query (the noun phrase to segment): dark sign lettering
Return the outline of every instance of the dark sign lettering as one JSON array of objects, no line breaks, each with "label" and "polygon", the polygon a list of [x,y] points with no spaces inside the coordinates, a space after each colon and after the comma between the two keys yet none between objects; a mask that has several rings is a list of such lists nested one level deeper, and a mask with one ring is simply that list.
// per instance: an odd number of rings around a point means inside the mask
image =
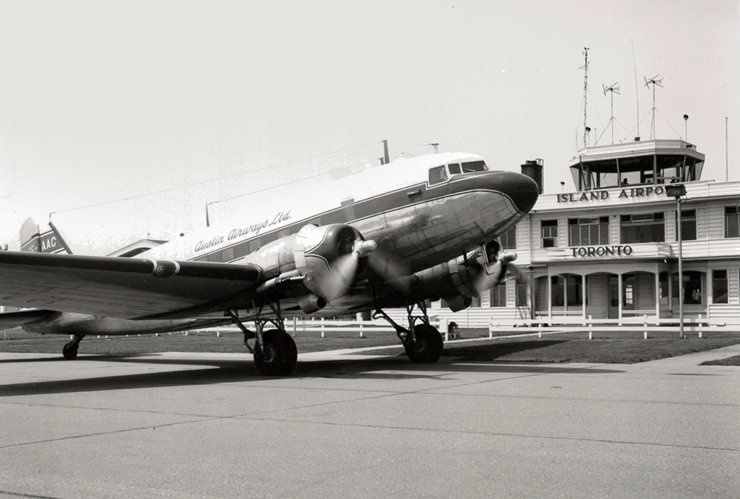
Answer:
[{"label": "dark sign lettering", "polygon": [[[557,194],[557,202],[562,203],[601,200],[609,199],[610,195],[609,191],[605,190],[595,190],[591,191],[583,191],[579,193],[567,193]],[[623,198],[646,197],[653,195],[661,196],[665,194],[665,188],[661,185],[652,186],[652,185],[621,189],[618,195],[619,199]]]},{"label": "dark sign lettering", "polygon": [[208,240],[202,240],[197,243],[194,250],[197,252],[216,247],[227,241],[246,237],[259,235],[266,228],[280,224],[291,219],[291,214],[289,210],[284,212],[280,211],[273,216],[248,225],[230,230],[226,236],[221,235],[215,236]]},{"label": "dark sign lettering", "polygon": [[630,256],[633,252],[633,248],[628,245],[614,245],[612,246],[598,246],[576,247],[571,248],[573,257],[594,257],[617,256]]}]

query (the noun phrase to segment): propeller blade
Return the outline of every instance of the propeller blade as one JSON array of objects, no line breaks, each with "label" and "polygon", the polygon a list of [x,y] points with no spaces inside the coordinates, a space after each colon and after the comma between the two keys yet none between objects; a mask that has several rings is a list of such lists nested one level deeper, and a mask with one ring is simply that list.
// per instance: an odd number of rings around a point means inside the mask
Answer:
[{"label": "propeller blade", "polygon": [[409,275],[410,271],[408,265],[392,253],[377,248],[368,258],[368,263],[374,272],[381,276],[385,281],[392,281],[405,276]]},{"label": "propeller blade", "polygon": [[517,257],[516,253],[512,252],[505,252],[493,265],[490,273],[483,269],[473,284],[479,294],[496,285],[508,276],[526,282],[527,278],[513,262]]},{"label": "propeller blade", "polygon": [[371,255],[377,248],[377,243],[372,240],[366,240],[358,239],[353,243],[351,252],[340,256],[335,260],[328,271],[323,273],[319,278],[319,286],[322,291],[325,298],[330,301],[338,298],[344,295],[351,285],[355,277],[358,270],[360,258]]},{"label": "propeller blade", "polygon": [[514,279],[524,282],[527,282],[528,280],[527,276],[524,274],[518,266],[512,263],[509,263],[506,269],[508,274],[511,274]]},{"label": "propeller blade", "polygon": [[327,300],[331,301],[344,295],[354,279],[359,263],[359,255],[356,251],[339,257],[335,261],[330,270],[322,274],[319,278],[319,286]]}]

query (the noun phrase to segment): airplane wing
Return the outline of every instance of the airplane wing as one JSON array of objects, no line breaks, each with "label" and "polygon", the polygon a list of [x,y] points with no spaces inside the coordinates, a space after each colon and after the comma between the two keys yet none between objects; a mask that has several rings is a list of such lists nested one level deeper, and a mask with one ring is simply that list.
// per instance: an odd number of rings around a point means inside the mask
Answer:
[{"label": "airplane wing", "polygon": [[185,262],[128,258],[104,257],[0,251],[0,304],[128,319],[171,316],[194,316],[199,313],[226,308],[229,302],[250,292],[261,282],[262,272],[258,266],[203,262]]},{"label": "airplane wing", "polygon": [[60,312],[49,310],[32,309],[10,312],[0,313],[0,329],[7,328],[11,328],[39,321],[51,319],[60,315]]}]

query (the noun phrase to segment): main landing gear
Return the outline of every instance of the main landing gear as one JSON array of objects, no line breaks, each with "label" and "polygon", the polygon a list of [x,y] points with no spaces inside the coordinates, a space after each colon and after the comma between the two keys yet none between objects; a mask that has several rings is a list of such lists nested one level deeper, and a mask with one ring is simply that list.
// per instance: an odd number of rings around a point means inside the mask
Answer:
[{"label": "main landing gear", "polygon": [[[397,334],[403,345],[406,353],[410,360],[415,363],[434,363],[440,358],[443,348],[443,342],[442,337],[437,329],[429,324],[429,319],[424,303],[420,303],[416,305],[407,306],[407,316],[409,324],[409,329],[405,328],[399,325],[384,312],[378,308],[372,318],[382,317],[392,325],[395,329]],[[423,315],[413,315],[413,311],[417,305]]]},{"label": "main landing gear", "polygon": [[63,350],[63,356],[65,360],[75,360],[77,357],[79,344],[84,337],[84,335],[78,334],[74,334],[72,340],[64,345]]},{"label": "main landing gear", "polygon": [[[293,338],[285,331],[283,319],[278,310],[275,310],[277,319],[259,319],[259,313],[255,321],[255,332],[251,331],[245,327],[235,312],[230,311],[226,312],[243,333],[245,346],[253,355],[256,368],[261,374],[269,376],[286,376],[294,370],[297,362],[297,349]],[[247,342],[251,339],[255,339],[254,349]],[[265,330],[265,326],[269,324],[272,328]]]}]

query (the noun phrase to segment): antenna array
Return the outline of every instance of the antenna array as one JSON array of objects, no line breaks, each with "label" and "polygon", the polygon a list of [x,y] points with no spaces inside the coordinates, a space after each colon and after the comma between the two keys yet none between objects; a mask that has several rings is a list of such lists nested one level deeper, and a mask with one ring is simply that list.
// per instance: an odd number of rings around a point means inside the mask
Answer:
[{"label": "antenna array", "polygon": [[609,91],[610,95],[611,114],[608,126],[611,123],[611,143],[614,144],[614,123],[613,98],[613,94],[620,94],[620,88],[618,82],[614,82],[611,86],[602,85],[604,95],[606,95]]},{"label": "antenna array", "polygon": [[651,131],[650,137],[652,141],[655,137],[655,113],[656,109],[655,102],[655,87],[658,86],[663,87],[662,82],[663,80],[658,73],[650,79],[644,77],[645,81],[645,86],[649,88],[652,84],[652,99],[653,103],[652,108]]}]

